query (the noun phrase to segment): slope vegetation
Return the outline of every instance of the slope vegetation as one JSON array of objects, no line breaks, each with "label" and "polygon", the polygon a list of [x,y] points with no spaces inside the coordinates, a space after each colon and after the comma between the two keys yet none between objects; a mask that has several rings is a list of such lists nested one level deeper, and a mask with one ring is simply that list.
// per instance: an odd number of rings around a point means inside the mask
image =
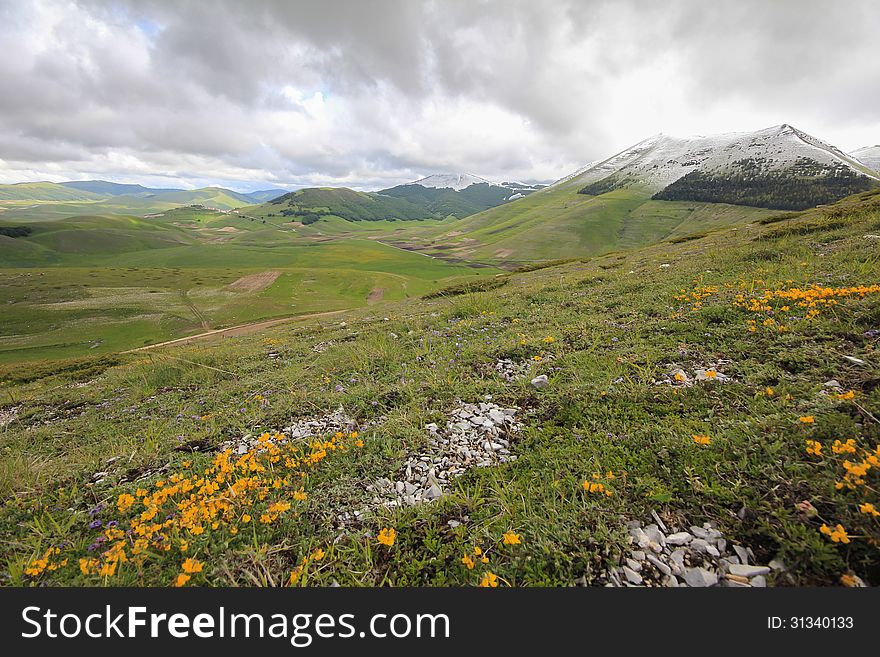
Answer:
[{"label": "slope vegetation", "polygon": [[[759,564],[773,563],[768,585],[880,583],[877,555],[880,389],[877,358],[880,266],[873,237],[880,233],[880,196],[867,194],[819,210],[770,216],[745,227],[726,228],[700,238],[502,276],[492,289],[459,285],[428,301],[416,299],[270,330],[211,346],[189,345],[150,352],[7,369],[0,446],[7,457],[1,474],[4,577],[15,585],[460,585],[605,585],[608,571],[631,555],[627,522],[662,522],[671,529],[712,526]],[[432,448],[430,437],[468,403],[489,402],[514,411],[518,430],[503,435],[510,457],[443,477],[433,471],[440,497],[431,503],[384,507],[382,479],[403,484],[409,462]],[[242,496],[211,497],[217,472]],[[279,455],[272,478],[247,468]],[[272,435],[293,425],[297,429],[279,442]],[[143,513],[165,519],[151,530]],[[548,377],[542,388],[529,384],[539,374]],[[212,485],[186,489],[199,476]]]}]

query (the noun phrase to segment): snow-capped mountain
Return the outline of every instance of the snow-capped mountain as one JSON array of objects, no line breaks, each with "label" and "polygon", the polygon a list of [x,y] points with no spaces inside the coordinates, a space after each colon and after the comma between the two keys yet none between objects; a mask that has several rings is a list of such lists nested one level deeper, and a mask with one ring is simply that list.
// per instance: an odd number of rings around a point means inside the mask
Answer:
[{"label": "snow-capped mountain", "polygon": [[630,186],[641,185],[652,191],[659,191],[694,170],[698,170],[705,174],[718,174],[740,166],[736,163],[751,160],[758,164],[763,172],[787,170],[802,159],[812,160],[831,168],[844,167],[856,174],[876,178],[880,177],[861,163],[838,149],[787,124],[748,133],[730,133],[711,136],[697,136],[683,138],[657,134],[605,160],[588,167],[576,175],[565,178],[554,184],[580,185],[584,187],[615,175],[617,182]]},{"label": "snow-capped mountain", "polygon": [[764,207],[797,209],[831,201],[872,187],[880,183],[880,175],[844,152],[787,124],[753,132],[682,138],[658,134],[557,182],[554,186],[575,187],[583,194],[597,195],[623,188],[638,188],[660,200],[687,200],[731,203]]},{"label": "snow-capped mountain", "polygon": [[448,188],[456,191],[460,191],[474,184],[483,184],[494,185],[494,183],[480,177],[466,173],[453,173],[451,174],[434,174],[409,183],[411,185],[420,185],[426,188],[430,188],[443,189]]},{"label": "snow-capped mountain", "polygon": [[851,153],[853,157],[866,166],[876,172],[880,172],[880,145],[874,145],[861,148]]}]

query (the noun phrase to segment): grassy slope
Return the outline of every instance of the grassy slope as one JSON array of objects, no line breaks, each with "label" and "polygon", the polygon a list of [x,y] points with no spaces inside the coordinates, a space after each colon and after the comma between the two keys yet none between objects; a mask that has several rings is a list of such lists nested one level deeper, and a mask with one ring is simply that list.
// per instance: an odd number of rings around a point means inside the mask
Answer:
[{"label": "grassy slope", "polygon": [[477,260],[519,262],[596,255],[625,247],[645,245],[670,236],[722,226],[770,214],[762,209],[710,204],[651,201],[649,195],[637,189],[622,189],[596,197],[579,194],[574,186],[562,184],[535,193],[511,203],[465,218],[447,230],[437,232],[429,238],[414,237],[413,243],[431,252],[443,252]]},{"label": "grassy slope", "polygon": [[[880,232],[880,196],[770,222],[724,229],[700,238],[508,276],[507,284],[493,291],[431,301],[406,301],[206,346],[196,345],[105,361],[90,359],[7,371],[3,411],[16,407],[15,418],[1,431],[4,581],[23,583],[23,566],[60,541],[69,565],[35,579],[53,584],[170,584],[185,556],[196,556],[206,565],[191,584],[284,584],[301,559],[321,547],[327,555],[311,564],[299,584],[475,585],[488,568],[513,585],[567,585],[582,575],[593,584],[625,550],[626,520],[647,518],[651,508],[679,526],[714,520],[730,540],[753,547],[761,564],[779,556],[790,568],[775,584],[834,584],[846,572],[880,584],[877,521],[858,511],[858,503],[877,499],[876,469],[867,476],[872,489],[835,491],[843,456],[832,454],[831,441],[851,439],[873,451],[880,440],[880,373],[872,330],[880,328],[880,295],[846,299],[809,321],[801,308],[772,315],[788,327],[782,333],[734,304],[735,295],[793,286],[874,284],[880,279],[880,256],[870,235]],[[235,536],[227,524],[187,538],[188,551],[150,553],[139,568],[130,562],[108,579],[81,575],[76,564],[96,535],[86,511],[102,500],[111,504],[98,518],[128,521],[112,506],[121,492],[135,492],[135,484],[117,483],[125,473],[168,467],[137,486],[205,467],[212,455],[179,450],[181,445],[211,445],[250,433],[279,429],[295,418],[327,412],[341,405],[360,421],[385,419],[363,432],[364,448],[332,453],[301,482],[308,496],[273,524],[245,523]],[[408,452],[420,448],[426,422],[442,423],[457,399],[477,401],[489,393],[500,404],[519,406],[526,429],[515,444],[516,462],[466,473],[452,493],[434,504],[362,519],[339,532],[336,516],[369,500],[364,484],[399,472]],[[678,389],[651,383],[675,363],[690,371],[717,362],[735,382]],[[530,362],[531,372],[549,375],[551,387],[537,392],[525,380],[507,384],[490,369],[500,356]],[[592,472],[615,471],[612,497],[592,498],[580,487]],[[853,539],[846,545],[831,542],[818,531],[822,522],[845,525]],[[477,545],[490,550],[490,563],[469,571],[460,560]],[[830,377],[856,392],[852,401],[822,393]],[[373,538],[381,527],[397,528],[397,541],[389,550]],[[698,303],[676,297],[705,285],[718,289]],[[522,546],[501,546],[501,534],[510,529],[522,534]],[[804,453],[807,438],[825,445],[821,459]],[[692,434],[710,434],[710,446],[694,445]],[[95,471],[107,471],[104,483],[87,484]],[[804,514],[796,505],[806,499],[817,511]],[[290,487],[276,494],[290,500]]]}]

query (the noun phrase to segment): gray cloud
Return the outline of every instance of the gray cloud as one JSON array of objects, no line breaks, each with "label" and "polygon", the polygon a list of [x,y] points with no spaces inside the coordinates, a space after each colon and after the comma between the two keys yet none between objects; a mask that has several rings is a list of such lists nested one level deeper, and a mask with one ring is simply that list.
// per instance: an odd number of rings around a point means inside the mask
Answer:
[{"label": "gray cloud", "polygon": [[218,182],[235,186],[341,184],[375,189],[439,170],[466,170],[491,178],[550,179],[657,132],[684,133],[747,130],[787,121],[847,149],[876,142],[880,133],[880,60],[873,51],[880,28],[880,6],[869,0],[835,3],[808,0],[703,2],[597,1],[559,0],[554,2],[446,0],[322,1],[307,2],[215,0],[211,2],[145,0],[13,1],[0,4],[0,80],[0,181],[96,176],[140,181],[176,179],[183,184]]}]

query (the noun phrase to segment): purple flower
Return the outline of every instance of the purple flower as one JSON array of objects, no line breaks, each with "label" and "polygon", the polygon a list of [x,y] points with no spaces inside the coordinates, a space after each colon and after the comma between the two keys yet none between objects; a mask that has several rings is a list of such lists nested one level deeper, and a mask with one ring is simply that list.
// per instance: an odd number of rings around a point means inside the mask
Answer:
[{"label": "purple flower", "polygon": [[102,522],[100,519],[96,519],[89,523],[89,528],[92,529],[97,529],[101,527],[102,526]]},{"label": "purple flower", "polygon": [[118,521],[112,520],[114,521],[109,521],[106,526],[108,528],[114,528],[118,526]]},{"label": "purple flower", "polygon": [[105,503],[100,503],[88,512],[89,516],[92,517],[98,514],[103,511],[106,507]]}]

